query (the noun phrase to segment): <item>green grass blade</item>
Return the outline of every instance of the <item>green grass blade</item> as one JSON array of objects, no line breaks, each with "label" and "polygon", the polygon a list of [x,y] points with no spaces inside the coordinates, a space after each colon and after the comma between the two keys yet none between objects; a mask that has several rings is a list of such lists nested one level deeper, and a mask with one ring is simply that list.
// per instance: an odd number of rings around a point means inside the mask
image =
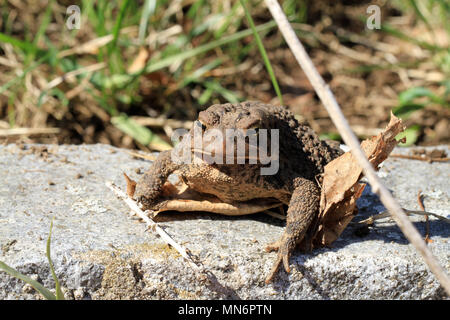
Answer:
[{"label": "green grass blade", "polygon": [[426,18],[421,11],[416,2],[416,0],[409,0],[410,5],[412,6],[417,16],[423,21],[426,26],[426,27],[428,30],[432,35],[435,39],[435,35],[434,31],[432,27]]},{"label": "green grass blade", "polygon": [[409,36],[402,32],[392,27],[387,24],[382,24],[380,29],[384,32],[391,34],[393,36],[398,38],[415,44],[425,49],[432,51],[443,51],[448,49],[446,48],[437,46],[424,41],[421,41]]},{"label": "green grass blade", "polygon": [[425,108],[425,104],[412,103],[408,103],[410,104],[403,104],[396,107],[392,109],[393,114],[400,118],[405,119],[409,118],[412,113],[418,110]]},{"label": "green grass blade", "polygon": [[45,100],[44,100],[47,96],[51,96],[53,95],[57,96],[59,100],[60,100],[62,105],[67,106],[68,106],[69,102],[64,92],[61,90],[57,88],[54,88],[49,91],[42,91],[38,98],[37,105],[38,108],[40,108]]},{"label": "green grass blade", "polygon": [[38,282],[22,274],[13,268],[5,264],[4,262],[0,261],[0,269],[4,271],[10,275],[25,282],[29,284],[37,291],[45,297],[46,299],[51,300],[56,300],[56,298],[54,294]]},{"label": "green grass blade", "polygon": [[12,79],[0,87],[0,94],[1,94],[13,85],[14,85],[19,81],[23,79],[27,73],[33,70],[42,64],[51,56],[51,52],[48,52],[48,53],[30,66],[25,69],[21,75]]},{"label": "green grass blade", "polygon": [[116,102],[114,100],[110,101],[105,95],[100,95],[91,88],[86,88],[86,92],[88,92],[94,99],[104,110],[108,112],[108,114],[112,116],[116,116],[118,113],[118,111],[114,102]]},{"label": "green grass blade", "polygon": [[225,20],[221,26],[214,32],[214,36],[216,39],[222,36],[222,35],[228,28],[231,23],[236,21],[236,13],[237,9],[240,5],[239,2],[235,2],[235,3],[231,9],[231,11],[227,17],[226,16]]},{"label": "green grass blade", "polygon": [[129,0],[123,0],[122,4],[120,8],[118,16],[112,32],[113,36],[113,40],[109,43],[108,48],[108,58],[110,69],[113,72],[120,70],[122,65],[122,60],[117,54],[118,50],[117,45],[118,39],[122,25],[123,19],[129,4]]},{"label": "green grass blade", "polygon": [[34,49],[28,53],[27,60],[27,64],[33,60],[36,54],[37,49],[37,45],[40,39],[44,34],[51,20],[53,5],[54,0],[50,0],[47,6],[46,10],[42,19],[38,30],[34,38],[33,43],[35,49]]},{"label": "green grass blade", "polygon": [[215,14],[209,16],[203,21],[191,30],[189,34],[190,37],[196,37],[206,32],[210,29],[218,24],[224,16],[223,14]]},{"label": "green grass blade", "polygon": [[450,23],[447,22],[450,21],[450,2],[447,1],[449,0],[437,0],[437,2],[439,5],[441,10],[440,11],[441,21],[444,26],[445,27],[448,34],[450,37]]},{"label": "green grass blade", "polygon": [[181,83],[178,87],[179,89],[184,87],[192,82],[197,81],[199,81],[202,76],[207,72],[215,68],[221,64],[222,64],[222,59],[218,58],[214,60],[197,69],[192,73],[188,76],[184,77]]},{"label": "green grass blade", "polygon": [[123,113],[122,115],[111,118],[112,124],[125,133],[133,138],[140,143],[144,145],[148,146],[153,149],[160,151],[168,150],[172,148],[171,145],[166,142],[159,137],[146,127],[140,125]]},{"label": "green grass blade", "polygon": [[272,67],[261,39],[257,31],[254,23],[250,13],[247,8],[244,0],[239,0],[244,10],[247,19],[250,25],[259,50],[262,56],[264,63],[269,74],[275,91],[280,101],[280,104],[283,105],[283,101],[281,92]]},{"label": "green grass blade", "polygon": [[189,19],[195,19],[199,17],[198,12],[202,7],[204,4],[204,0],[196,0],[191,6],[186,15]]},{"label": "green grass blade", "polygon": [[222,87],[217,81],[204,81],[204,86],[208,89],[212,90],[218,93],[224,97],[228,102],[233,103],[237,103],[241,100],[240,99],[235,93]]},{"label": "green grass blade", "polygon": [[139,41],[142,45],[143,44],[145,39],[147,27],[150,16],[154,14],[156,7],[156,0],[146,0],[143,8],[139,26],[139,31],[138,35]]},{"label": "green grass blade", "polygon": [[55,282],[56,296],[56,300],[65,300],[64,297],[63,293],[62,293],[59,281],[54,270],[54,266],[52,261],[51,258],[51,252],[50,248],[51,242],[51,237],[53,225],[53,218],[51,221],[49,235],[47,240],[46,249],[46,254],[49,264],[51,273],[53,278]]},{"label": "green grass blade", "polygon": [[111,7],[108,7],[108,1],[104,0],[100,0],[102,1],[98,1],[96,6],[94,7],[97,9],[92,11],[92,17],[89,18],[94,20],[91,21],[95,21],[96,25],[96,31],[98,36],[103,36],[110,32],[106,31],[105,20],[105,15],[109,14],[108,13],[108,11],[112,11]]},{"label": "green grass blade", "polygon": [[413,103],[413,101],[417,98],[423,97],[427,97],[431,102],[442,105],[443,106],[448,106],[448,103],[442,98],[436,95],[430,90],[424,87],[415,87],[408,89],[400,93],[398,97],[400,105],[404,105]]},{"label": "green grass blade", "polygon": [[[145,73],[151,73],[162,69],[169,66],[178,61],[182,61],[195,56],[206,52],[226,44],[239,40],[252,34],[252,29],[247,29],[220,39],[212,41],[208,43],[192,49],[176,54],[170,56],[156,61],[152,58],[142,70],[130,75],[124,75],[120,77],[121,85],[124,87],[128,85],[134,81],[140,76]],[[260,25],[255,29],[259,32],[270,29],[276,26],[276,21],[270,21],[270,22]]]},{"label": "green grass blade", "polygon": [[16,98],[17,98],[17,94],[15,92],[11,92],[11,93],[8,98],[7,116],[9,125],[12,129],[15,125],[16,121],[16,111],[14,107]]},{"label": "green grass blade", "polygon": [[83,16],[83,18],[92,19],[90,18],[95,17],[94,10],[94,2],[90,0],[82,0],[82,7],[81,12]]},{"label": "green grass blade", "polygon": [[399,143],[399,146],[403,147],[407,147],[413,145],[417,140],[419,136],[420,132],[420,126],[418,125],[413,125],[409,127],[404,131],[398,134],[394,139],[399,140],[403,138],[407,138],[405,143]]},{"label": "green grass blade", "polygon": [[[206,52],[221,46],[241,39],[252,34],[253,31],[251,29],[247,29],[236,33],[232,35],[216,40],[184,52],[156,61],[151,60],[145,68],[145,73],[150,73],[161,69],[169,66],[175,62],[180,60],[184,60]],[[273,28],[277,24],[273,21],[257,26],[256,29],[258,32],[269,29]]]},{"label": "green grass blade", "polygon": [[35,50],[37,50],[37,49],[34,44],[30,43],[29,42],[20,40],[0,32],[0,42],[7,43],[11,44],[13,46],[21,49],[28,52]]},{"label": "green grass blade", "polygon": [[129,0],[124,0],[121,7],[120,8],[119,15],[114,26],[112,34],[113,34],[113,39],[108,46],[108,50],[110,54],[116,47],[118,38],[122,24],[123,19],[129,3]]},{"label": "green grass blade", "polygon": [[201,94],[201,95],[197,100],[200,105],[204,105],[208,102],[212,95],[214,91],[212,89],[208,88]]},{"label": "green grass blade", "polygon": [[400,105],[401,104],[402,105],[410,103],[416,98],[421,97],[434,97],[434,95],[429,89],[422,87],[415,87],[406,90],[400,93],[398,97]]}]

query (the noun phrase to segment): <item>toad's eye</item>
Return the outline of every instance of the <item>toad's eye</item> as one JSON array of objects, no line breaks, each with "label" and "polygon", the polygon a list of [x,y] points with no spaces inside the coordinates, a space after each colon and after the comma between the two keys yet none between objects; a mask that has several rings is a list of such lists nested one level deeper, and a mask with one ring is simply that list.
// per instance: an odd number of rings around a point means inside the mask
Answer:
[{"label": "toad's eye", "polygon": [[259,131],[259,127],[255,126],[252,127],[247,129],[248,134],[253,134],[258,135]]},{"label": "toad's eye", "polygon": [[205,130],[206,128],[206,127],[201,121],[197,120],[194,122],[194,125],[202,130]]}]

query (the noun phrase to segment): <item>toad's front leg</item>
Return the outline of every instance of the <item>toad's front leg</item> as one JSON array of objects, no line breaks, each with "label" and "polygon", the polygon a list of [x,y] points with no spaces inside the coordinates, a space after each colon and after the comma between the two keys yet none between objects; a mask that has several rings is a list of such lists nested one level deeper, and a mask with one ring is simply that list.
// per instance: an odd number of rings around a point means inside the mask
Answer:
[{"label": "toad's front leg", "polygon": [[153,209],[161,195],[163,186],[170,174],[179,168],[181,164],[174,163],[171,158],[171,150],[166,150],[168,151],[161,152],[150,168],[137,183],[134,197],[138,202],[142,203],[145,209]]},{"label": "toad's front leg", "polygon": [[309,226],[317,213],[319,209],[320,193],[318,186],[313,182],[309,180],[301,178],[297,178],[295,182],[295,188],[290,201],[287,216],[286,228],[280,240],[266,248],[267,251],[277,250],[278,254],[277,259],[269,275],[266,279],[266,283],[270,283],[273,279],[281,264],[283,264],[286,272],[290,273],[289,260],[290,255],[297,245],[304,237]]}]

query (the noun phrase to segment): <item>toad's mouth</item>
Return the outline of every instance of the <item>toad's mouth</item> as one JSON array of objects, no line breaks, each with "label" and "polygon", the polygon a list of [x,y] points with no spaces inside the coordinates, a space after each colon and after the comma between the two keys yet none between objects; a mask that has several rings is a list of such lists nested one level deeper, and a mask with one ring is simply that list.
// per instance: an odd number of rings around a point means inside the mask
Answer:
[{"label": "toad's mouth", "polygon": [[191,148],[191,151],[194,156],[202,155],[203,156],[207,156],[213,158],[225,160],[228,159],[232,159],[236,162],[232,163],[235,164],[238,160],[251,160],[260,161],[260,157],[256,155],[257,156],[253,156],[246,152],[245,155],[241,155],[235,150],[231,153],[224,152],[224,150],[219,150],[219,153],[217,150],[211,151],[206,150],[198,148]]}]

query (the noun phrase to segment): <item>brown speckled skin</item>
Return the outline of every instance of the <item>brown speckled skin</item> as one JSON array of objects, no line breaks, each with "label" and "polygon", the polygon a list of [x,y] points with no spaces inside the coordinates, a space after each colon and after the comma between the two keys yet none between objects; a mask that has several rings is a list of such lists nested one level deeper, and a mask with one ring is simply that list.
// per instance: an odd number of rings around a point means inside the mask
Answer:
[{"label": "brown speckled skin", "polygon": [[244,129],[257,127],[261,129],[279,129],[279,171],[274,175],[260,175],[261,164],[180,164],[172,163],[170,151],[162,152],[137,184],[135,197],[146,208],[156,208],[161,201],[162,186],[170,174],[176,172],[190,188],[203,193],[213,194],[225,202],[234,204],[251,199],[266,198],[275,198],[282,203],[288,205],[286,228],[279,242],[268,246],[267,250],[278,250],[278,258],[266,282],[271,282],[279,267],[283,263],[285,270],[289,272],[289,256],[296,246],[303,238],[314,216],[318,213],[320,193],[315,177],[322,172],[325,165],[343,152],[339,149],[331,146],[325,142],[320,140],[310,127],[298,123],[293,114],[284,107],[274,106],[256,102],[245,102],[238,104],[213,105],[199,114],[199,119],[206,129]]}]

